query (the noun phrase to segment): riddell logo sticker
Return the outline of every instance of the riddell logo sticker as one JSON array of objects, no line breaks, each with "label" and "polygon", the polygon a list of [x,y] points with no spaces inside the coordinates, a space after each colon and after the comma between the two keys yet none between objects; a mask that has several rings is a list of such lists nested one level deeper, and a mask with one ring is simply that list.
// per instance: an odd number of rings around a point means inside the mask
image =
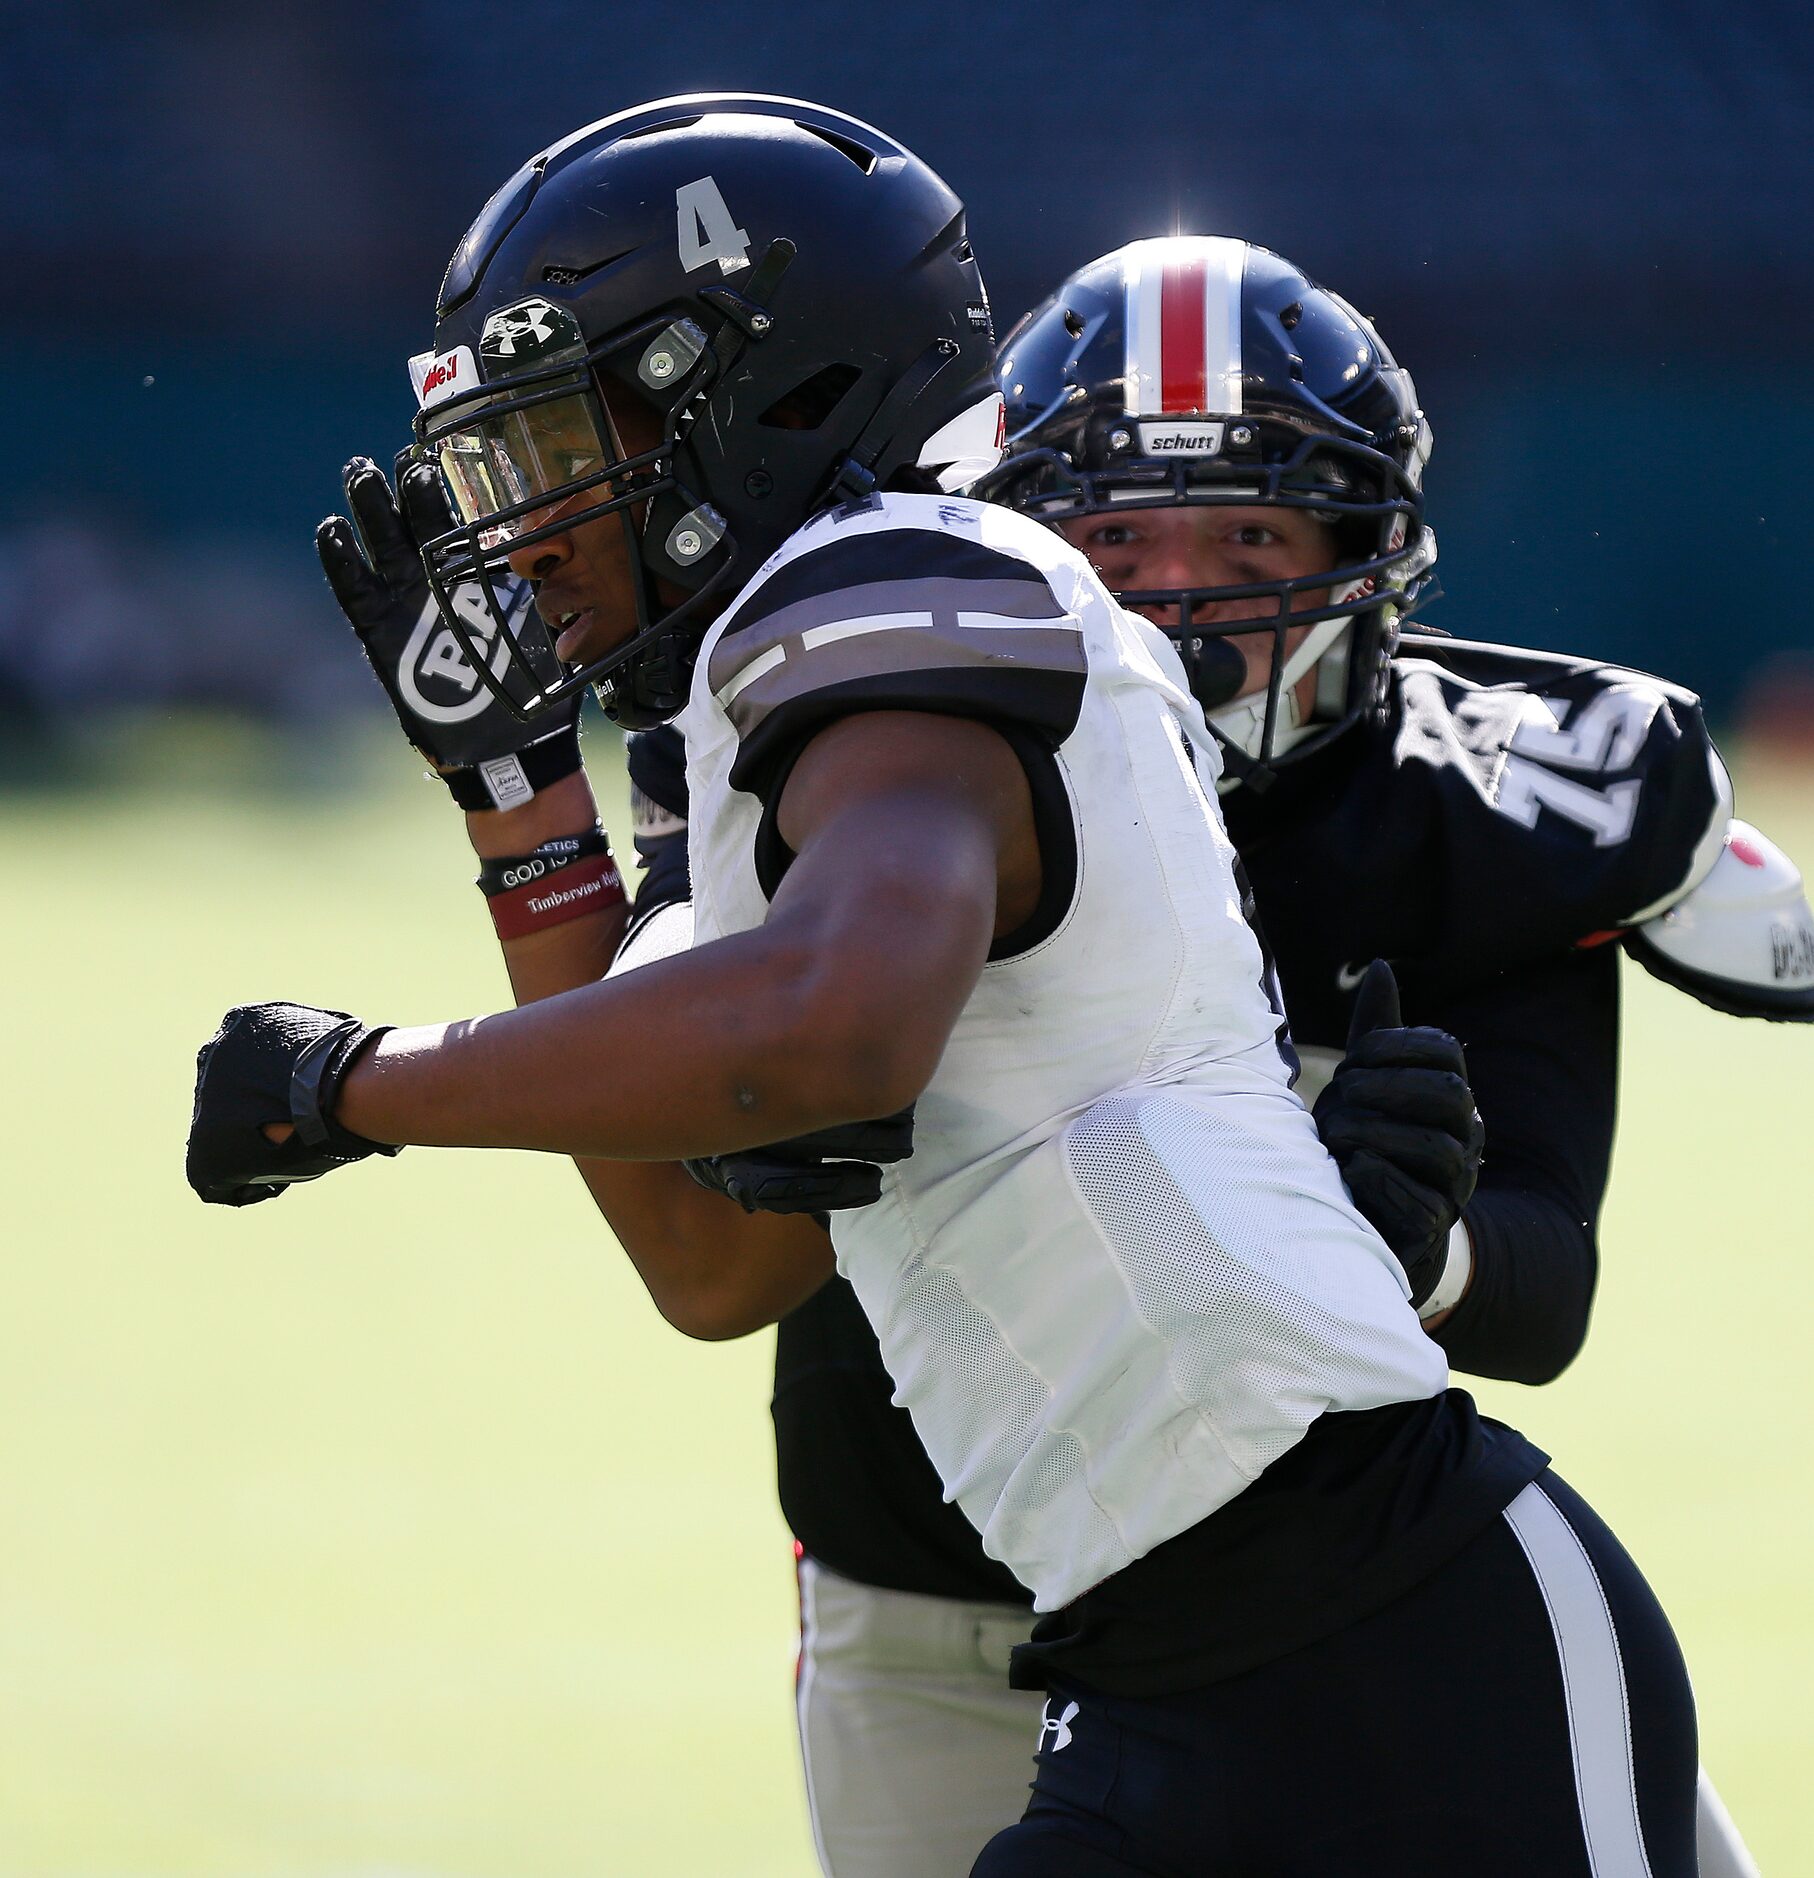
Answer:
[{"label": "riddell logo sticker", "polygon": [[477,368],[471,348],[462,344],[446,355],[422,354],[410,360],[410,373],[420,407],[426,410],[453,397],[475,391],[480,383]]},{"label": "riddell logo sticker", "polygon": [[1220,454],[1223,447],[1224,425],[1220,423],[1159,421],[1138,423],[1137,428],[1141,452],[1148,456],[1203,456]]}]

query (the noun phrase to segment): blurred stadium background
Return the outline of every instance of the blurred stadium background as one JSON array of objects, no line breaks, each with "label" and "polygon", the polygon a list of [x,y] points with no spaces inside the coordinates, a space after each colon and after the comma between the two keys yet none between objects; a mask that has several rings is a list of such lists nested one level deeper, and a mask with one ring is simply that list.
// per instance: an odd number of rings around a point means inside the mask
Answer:
[{"label": "blurred stadium background", "polygon": [[[1488,12],[1428,0],[890,8],[552,1],[137,7],[90,3],[10,13],[0,76],[0,296],[22,473],[0,515],[0,852],[17,910],[0,1018],[8,1176],[0,1211],[0,1873],[121,1874],[802,1873],[812,1868],[792,1766],[788,1547],[769,1492],[763,1340],[710,1350],[665,1334],[559,1166],[424,1153],[241,1217],[202,1213],[178,1179],[190,1054],[226,1001],[285,993],[421,1020],[503,997],[452,816],[411,770],[317,577],[309,539],[347,456],[407,439],[406,357],[427,342],[440,269],[480,201],[530,151],[586,120],[661,92],[728,86],[810,95],[885,124],[962,192],[1003,323],[1079,261],[1140,233],[1237,232],[1281,249],[1372,313],[1417,379],[1438,434],[1430,482],[1452,631],[1607,654],[1699,687],[1741,763],[1740,808],[1814,866],[1814,656],[1807,624],[1814,33],[1804,10],[1757,0],[1541,0]],[[1550,1390],[1483,1392],[1558,1454],[1645,1561],[1690,1646],[1711,1765],[1768,1871],[1800,1868],[1814,1632],[1808,1607],[1806,1034],[1719,1020],[1633,974],[1627,1091],[1597,1331],[1576,1371]],[[615,741],[597,726],[591,748],[618,793]]]}]

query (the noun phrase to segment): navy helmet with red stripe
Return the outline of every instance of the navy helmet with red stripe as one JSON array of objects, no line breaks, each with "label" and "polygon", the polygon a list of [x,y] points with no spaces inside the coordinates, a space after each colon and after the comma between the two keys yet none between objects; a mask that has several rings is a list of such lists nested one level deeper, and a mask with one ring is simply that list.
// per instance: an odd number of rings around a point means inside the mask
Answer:
[{"label": "navy helmet with red stripe", "polygon": [[[1007,413],[1007,457],[971,491],[1049,522],[1141,507],[1267,503],[1310,510],[1334,525],[1340,569],[1298,579],[1119,593],[1122,602],[1154,612],[1178,645],[1194,689],[1227,751],[1230,777],[1264,784],[1279,761],[1304,754],[1380,708],[1399,625],[1425,591],[1435,548],[1423,518],[1422,472],[1431,439],[1412,384],[1366,318],[1276,253],[1234,238],[1183,236],[1137,241],[1082,268],[1008,333],[997,362]],[[1254,632],[1273,637],[1269,682],[1243,694],[1249,664],[1231,640]]]}]

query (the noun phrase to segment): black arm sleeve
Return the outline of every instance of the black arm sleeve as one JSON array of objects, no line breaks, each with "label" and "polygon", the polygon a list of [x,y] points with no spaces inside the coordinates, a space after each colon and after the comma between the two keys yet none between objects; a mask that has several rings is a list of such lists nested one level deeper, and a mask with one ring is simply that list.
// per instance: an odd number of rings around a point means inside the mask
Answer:
[{"label": "black arm sleeve", "polygon": [[1463,1215],[1475,1248],[1470,1292],[1435,1335],[1456,1368],[1476,1375],[1535,1384],[1555,1379],[1578,1352],[1586,1334],[1597,1274],[1597,1221],[1608,1175],[1616,1112],[1619,1006],[1617,948],[1602,946],[1520,968],[1430,999],[1418,1021],[1442,1023],[1461,1039],[1487,1138],[1479,1185]]}]

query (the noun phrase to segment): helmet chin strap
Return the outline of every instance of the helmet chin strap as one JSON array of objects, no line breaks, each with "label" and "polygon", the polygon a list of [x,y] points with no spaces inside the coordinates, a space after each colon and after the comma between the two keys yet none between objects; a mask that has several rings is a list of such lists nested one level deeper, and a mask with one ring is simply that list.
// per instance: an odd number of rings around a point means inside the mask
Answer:
[{"label": "helmet chin strap", "polygon": [[[1321,723],[1337,719],[1345,709],[1353,616],[1347,615],[1315,625],[1284,664],[1272,754],[1279,757],[1305,739]],[[1226,741],[1256,761],[1260,759],[1269,687],[1265,686],[1207,714],[1209,721]],[[1424,526],[1414,551],[1391,581],[1403,607],[1402,590],[1436,563],[1437,551],[1433,531]],[[1331,605],[1355,601],[1374,591],[1373,581],[1362,579],[1331,591]],[[1315,666],[1317,676],[1308,712],[1300,708],[1297,695],[1299,682]]]},{"label": "helmet chin strap", "polygon": [[[1299,682],[1325,657],[1336,664],[1338,649],[1343,670],[1337,677],[1345,678],[1346,636],[1352,624],[1352,616],[1344,616],[1313,625],[1300,645],[1287,658],[1283,667],[1272,755],[1282,755],[1311,732],[1322,698],[1314,698],[1309,712],[1301,711],[1297,696]],[[1228,742],[1256,760],[1260,759],[1270,685],[1266,685],[1208,714],[1211,724]],[[1323,674],[1318,672],[1318,693],[1323,689]],[[1339,598],[1354,597],[1348,592]]]}]

